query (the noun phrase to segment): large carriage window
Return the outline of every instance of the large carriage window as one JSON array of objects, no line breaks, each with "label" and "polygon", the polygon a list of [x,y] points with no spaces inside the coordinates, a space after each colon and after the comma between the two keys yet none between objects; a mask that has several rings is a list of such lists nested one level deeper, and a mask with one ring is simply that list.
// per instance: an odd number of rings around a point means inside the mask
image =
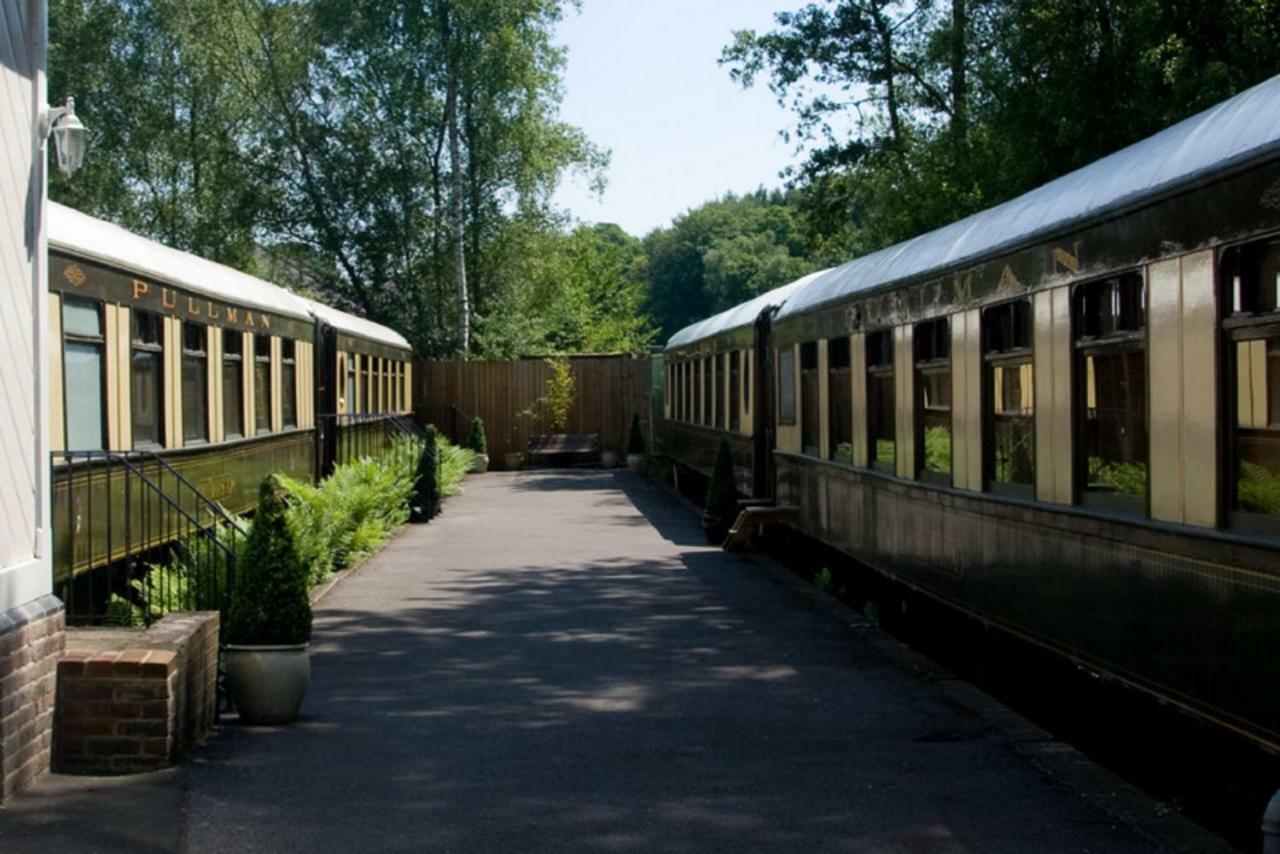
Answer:
[{"label": "large carriage window", "polygon": [[916,325],[913,335],[915,356],[916,418],[916,446],[917,464],[921,479],[950,485],[952,476],[951,373],[949,319],[941,318]]},{"label": "large carriage window", "polygon": [[895,405],[893,338],[891,329],[866,334],[868,453],[871,468],[893,473],[896,463]]},{"label": "large carriage window", "polygon": [[101,303],[69,297],[64,299],[62,309],[66,444],[68,450],[101,450],[105,444],[103,395],[104,375],[104,339]]},{"label": "large carriage window", "polygon": [[715,426],[722,429],[727,428],[727,417],[725,402],[725,359],[727,358],[725,354],[717,354],[713,357],[715,384]]},{"label": "large carriage window", "polygon": [[828,404],[830,457],[833,461],[852,464],[852,402],[850,340],[846,335],[828,340]]},{"label": "large carriage window", "polygon": [[729,354],[730,363],[729,380],[729,429],[734,432],[740,432],[741,388],[741,371],[742,351],[735,350]]},{"label": "large carriage window", "polygon": [[344,411],[348,413],[358,413],[357,380],[357,374],[358,368],[357,361],[359,357],[357,354],[346,354],[346,370],[347,374],[346,387],[346,403]]},{"label": "large carriage window", "polygon": [[208,356],[207,351],[208,327],[196,323],[184,322],[182,326],[183,341],[182,354],[182,387],[183,437],[184,443],[196,443],[208,440]]},{"label": "large carriage window", "polygon": [[778,351],[778,392],[779,424],[795,425],[796,421],[795,353],[793,348],[789,346]]},{"label": "large carriage window", "polygon": [[820,443],[820,422],[821,416],[819,387],[818,346],[817,342],[805,342],[800,346],[801,374],[800,398],[801,412],[801,449],[803,454],[811,456],[819,456],[821,452]]},{"label": "large carriage window", "polygon": [[706,426],[714,426],[716,413],[716,409],[714,393],[713,362],[714,357],[704,357],[701,361],[703,373],[703,404],[702,423]]},{"label": "large carriage window", "polygon": [[983,403],[986,420],[987,439],[984,443],[984,476],[988,489],[994,492],[1031,496],[1034,489],[1034,379],[1032,353],[1031,307],[1029,301],[1022,300],[986,309],[982,318],[984,374]]},{"label": "large carriage window", "polygon": [[268,433],[271,429],[271,337],[264,335],[255,335],[254,340],[254,392],[255,428],[257,434]]},{"label": "large carriage window", "polygon": [[282,427],[287,428],[295,428],[297,424],[296,357],[296,341],[282,338],[281,346],[282,351],[281,372]]},{"label": "large carriage window", "polygon": [[1230,344],[1228,350],[1234,382],[1233,495],[1234,523],[1270,533],[1280,532],[1280,311],[1280,239],[1275,238],[1230,250],[1223,258],[1223,282],[1231,282],[1232,312],[1226,322]]},{"label": "large carriage window", "polygon": [[163,400],[164,384],[163,361],[163,317],[154,313],[134,309],[132,313],[131,371],[131,406],[133,443],[135,447],[157,446],[163,444]]},{"label": "large carriage window", "polygon": [[244,425],[243,360],[243,333],[231,330],[223,330],[222,372],[223,396],[223,427],[226,438],[238,438],[243,436]]},{"label": "large carriage window", "polygon": [[1076,353],[1075,375],[1079,457],[1077,462],[1082,504],[1136,513],[1145,513],[1148,463],[1145,328],[1145,290],[1142,275],[1136,272],[1078,286],[1073,293],[1074,342]]},{"label": "large carriage window", "polygon": [[743,383],[742,387],[743,403],[743,408],[750,413],[752,402],[753,362],[751,357],[754,351],[744,351],[743,356]]}]

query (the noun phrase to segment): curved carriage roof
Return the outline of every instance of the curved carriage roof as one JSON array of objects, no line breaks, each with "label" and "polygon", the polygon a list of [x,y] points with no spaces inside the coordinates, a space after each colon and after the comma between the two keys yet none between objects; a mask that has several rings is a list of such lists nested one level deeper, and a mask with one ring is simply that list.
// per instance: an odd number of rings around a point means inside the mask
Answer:
[{"label": "curved carriage roof", "polygon": [[116,225],[55,202],[48,204],[48,241],[51,249],[65,251],[225,301],[250,306],[307,321],[316,316],[343,332],[410,350],[410,344],[397,332],[368,320],[294,294],[282,287],[210,260],[166,246]]},{"label": "curved carriage roof", "polygon": [[797,315],[848,296],[973,261],[1076,223],[1128,207],[1223,169],[1280,150],[1280,74],[1163,131],[1002,204],[936,230],[835,267],[812,280],[786,301],[778,318]]},{"label": "curved carriage roof", "polygon": [[829,271],[825,270],[809,274],[797,280],[766,292],[734,307],[685,327],[674,334],[668,341],[666,347],[671,349],[683,346],[735,329],[751,325],[762,310],[770,306],[784,305],[790,295],[809,282]]}]

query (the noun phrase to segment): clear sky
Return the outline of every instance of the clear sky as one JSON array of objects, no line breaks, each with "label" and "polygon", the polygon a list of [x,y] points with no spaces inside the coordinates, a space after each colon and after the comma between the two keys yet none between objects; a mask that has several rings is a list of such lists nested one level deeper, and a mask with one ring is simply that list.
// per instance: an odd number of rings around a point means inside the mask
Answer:
[{"label": "clear sky", "polygon": [[559,41],[569,49],[562,119],[583,129],[590,139],[613,152],[605,194],[598,201],[581,178],[568,176],[556,195],[556,202],[584,222],[615,222],[638,237],[686,210],[728,191],[743,192],[782,185],[777,172],[793,161],[792,146],[777,135],[793,121],[761,81],[748,91],[735,84],[716,60],[736,29],[772,30],[772,12],[804,5],[798,0],[583,0],[580,13],[569,9],[559,29]]}]

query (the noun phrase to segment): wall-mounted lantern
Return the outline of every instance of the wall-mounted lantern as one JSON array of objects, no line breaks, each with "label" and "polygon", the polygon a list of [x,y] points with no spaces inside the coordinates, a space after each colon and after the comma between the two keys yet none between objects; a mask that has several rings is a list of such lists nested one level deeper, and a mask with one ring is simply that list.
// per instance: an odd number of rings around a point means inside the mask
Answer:
[{"label": "wall-mounted lantern", "polygon": [[80,121],[74,111],[74,99],[68,96],[63,107],[47,107],[42,124],[43,135],[47,139],[51,132],[54,138],[58,169],[69,178],[82,166],[87,145],[87,129]]}]

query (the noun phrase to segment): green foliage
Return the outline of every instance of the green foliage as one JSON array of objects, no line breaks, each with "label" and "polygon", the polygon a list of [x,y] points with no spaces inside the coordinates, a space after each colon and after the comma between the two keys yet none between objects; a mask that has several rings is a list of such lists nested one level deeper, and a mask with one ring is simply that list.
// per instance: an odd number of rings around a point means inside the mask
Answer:
[{"label": "green foliage", "polygon": [[475,452],[468,448],[453,445],[443,435],[437,434],[436,451],[439,460],[437,492],[440,497],[447,497],[461,492],[461,484],[466,474],[470,472],[474,464]]},{"label": "green foliage", "polygon": [[1242,511],[1274,515],[1280,515],[1280,478],[1263,467],[1253,463],[1241,462],[1237,485],[1239,505]]},{"label": "green foliage", "polygon": [[633,418],[631,422],[627,448],[627,454],[638,454],[642,455],[646,453],[646,445],[640,424],[640,419],[638,414],[633,414]]},{"label": "green foliage", "polygon": [[483,420],[479,417],[474,417],[471,423],[469,434],[466,442],[464,446],[478,455],[487,454],[487,442]]},{"label": "green foliage", "polygon": [[832,593],[834,588],[833,578],[829,568],[824,567],[819,572],[815,574],[813,581],[815,586],[819,589],[828,593]]},{"label": "green foliage", "polygon": [[308,581],[309,569],[298,549],[287,517],[287,506],[284,490],[274,476],[267,476],[261,485],[254,523],[247,538],[242,559],[238,562],[236,580],[226,624],[225,641],[232,644],[267,645],[299,644],[306,642],[311,635],[312,619]]},{"label": "green foliage", "polygon": [[721,438],[708,484],[705,500],[705,510],[727,516],[733,515],[737,508],[737,496],[733,468],[732,454],[727,440]]},{"label": "green foliage", "polygon": [[892,468],[896,463],[896,448],[894,440],[890,439],[877,439],[875,443],[875,455],[874,462],[883,467]]},{"label": "green foliage", "polygon": [[548,417],[549,426],[553,432],[562,432],[567,428],[569,415],[573,405],[576,389],[576,383],[569,360],[563,357],[545,359],[546,363],[551,370],[551,374],[546,383],[543,397]]},{"label": "green foliage", "polygon": [[315,486],[278,475],[288,494],[287,521],[312,584],[321,583],[330,573],[347,568],[380,544],[408,519],[410,498],[416,483],[417,455],[395,453],[376,459],[362,459],[338,466],[331,475]]},{"label": "green foliage", "polygon": [[1147,468],[1145,464],[1133,462],[1108,462],[1098,456],[1089,456],[1087,463],[1087,484],[1092,487],[1103,487],[1121,495],[1144,496],[1147,490]]},{"label": "green foliage", "polygon": [[924,432],[925,450],[925,468],[930,471],[951,473],[952,468],[951,431],[945,427],[935,426],[926,428]]}]

